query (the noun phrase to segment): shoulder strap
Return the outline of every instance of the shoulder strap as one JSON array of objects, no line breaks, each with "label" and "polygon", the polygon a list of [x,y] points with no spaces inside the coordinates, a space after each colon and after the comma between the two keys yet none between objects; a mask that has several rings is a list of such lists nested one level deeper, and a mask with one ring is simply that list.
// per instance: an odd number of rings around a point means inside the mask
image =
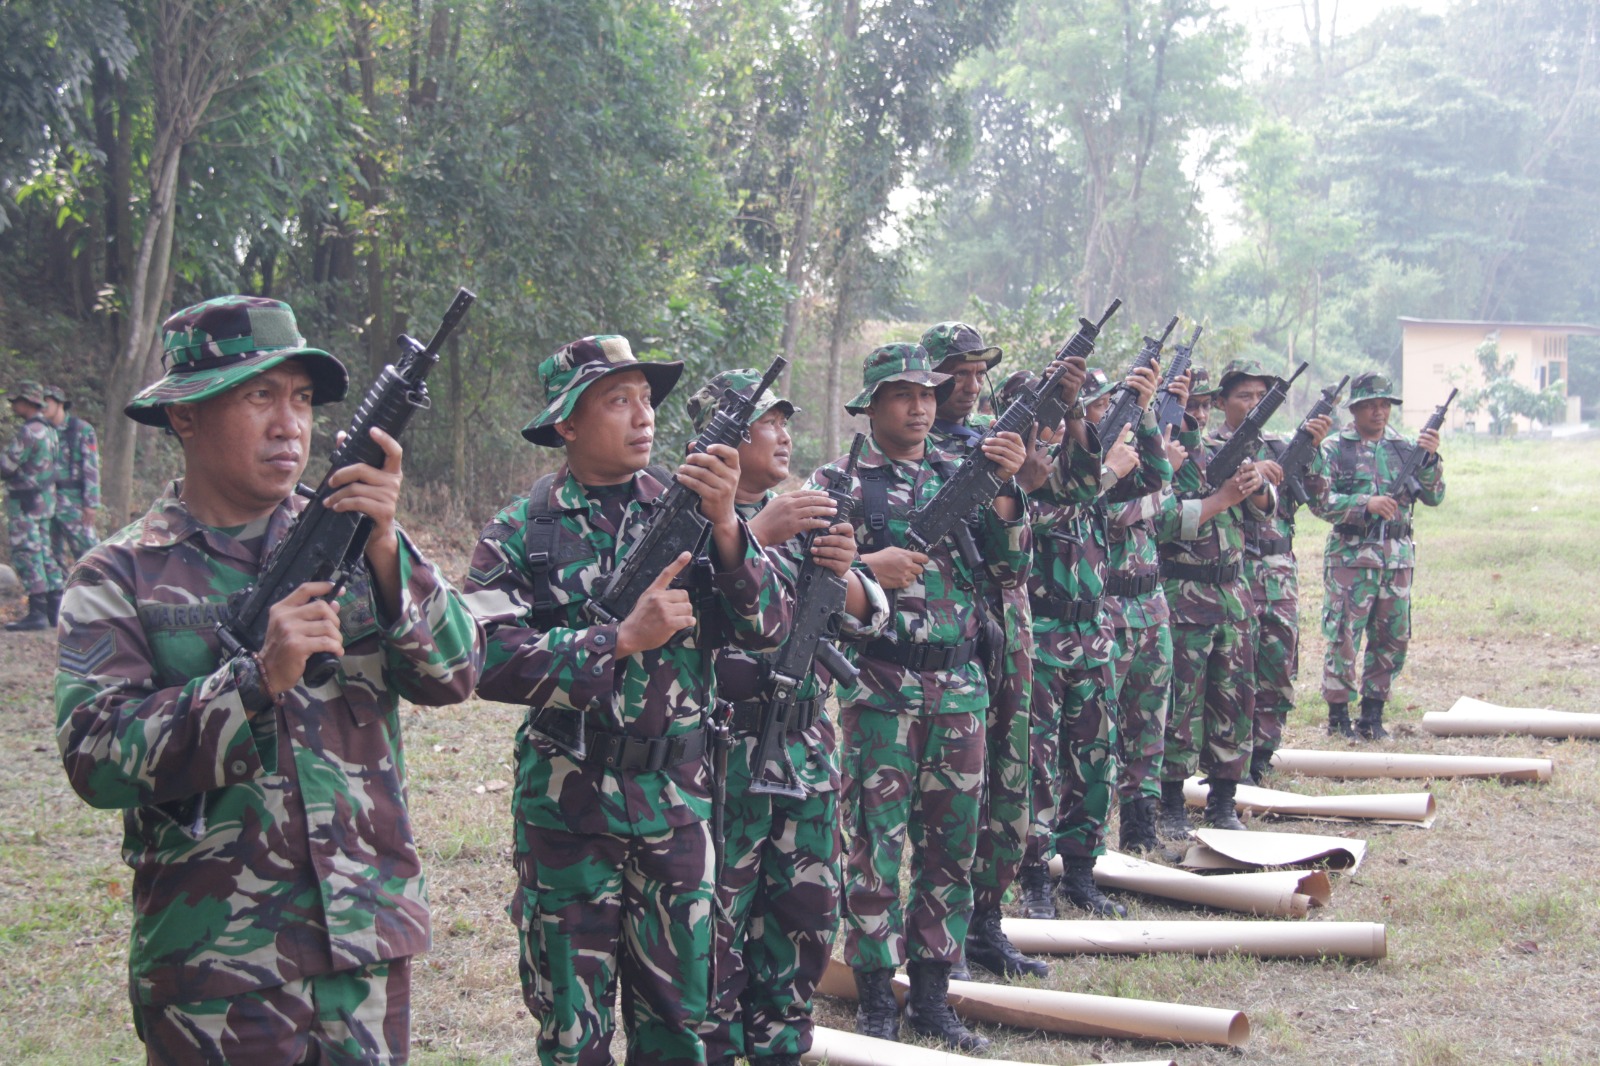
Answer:
[{"label": "shoulder strap", "polygon": [[524,538],[524,550],[533,590],[532,620],[535,628],[547,630],[555,626],[557,607],[549,580],[559,528],[559,515],[550,505],[549,498],[556,473],[547,473],[537,480],[530,491],[527,526]]},{"label": "shoulder strap", "polygon": [[888,528],[890,472],[887,466],[862,467],[857,468],[857,476],[861,482],[863,499],[863,514],[866,531],[866,546],[869,551],[878,551],[891,545]]}]

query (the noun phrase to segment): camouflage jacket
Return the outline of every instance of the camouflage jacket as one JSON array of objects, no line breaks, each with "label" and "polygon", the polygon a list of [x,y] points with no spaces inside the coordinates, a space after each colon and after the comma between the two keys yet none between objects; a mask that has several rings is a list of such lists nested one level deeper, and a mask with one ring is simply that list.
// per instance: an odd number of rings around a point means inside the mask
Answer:
[{"label": "camouflage jacket", "polygon": [[[1298,599],[1298,568],[1293,549],[1297,505],[1291,493],[1280,486],[1274,511],[1266,521],[1260,521],[1247,512],[1245,519],[1245,569],[1253,600],[1258,604]],[[1314,454],[1310,465],[1300,479],[1307,496],[1315,502],[1325,490],[1324,462],[1319,452]],[[1278,460],[1289,446],[1289,440],[1277,434],[1264,434],[1255,456],[1257,460]]]},{"label": "camouflage jacket", "polygon": [[[1118,485],[1117,500],[1106,505],[1108,544],[1107,574],[1130,580],[1146,579],[1159,573],[1159,556],[1152,524],[1170,490],[1173,470],[1166,454],[1164,435],[1148,411],[1139,423],[1135,438],[1141,459],[1139,471],[1132,472]],[[1169,612],[1162,584],[1158,580],[1150,591],[1134,595],[1106,595],[1103,603],[1112,628],[1148,628],[1167,622]],[[1135,482],[1147,491],[1130,499],[1123,490],[1123,483]]]},{"label": "camouflage jacket", "polygon": [[[149,513],[88,553],[75,568],[63,599],[56,699],[59,746],[71,785],[92,806],[125,810],[123,856],[134,872],[130,986],[136,1004],[163,1004],[226,996],[427,950],[430,934],[422,869],[408,818],[398,702],[444,705],[469,697],[482,661],[481,634],[455,591],[403,535],[401,613],[387,620],[361,567],[338,600],[346,650],[337,677],[313,689],[300,683],[274,708],[247,713],[232,661],[221,662],[215,627],[228,595],[254,580],[260,559],[250,544],[196,522],[179,498],[181,482],[174,482]],[[294,495],[264,521],[264,551],[281,539],[307,501]]]},{"label": "camouflage jacket", "polygon": [[654,771],[624,772],[592,761],[578,762],[548,739],[547,721],[558,730],[597,729],[649,738],[690,734],[705,727],[717,691],[710,653],[730,640],[750,651],[772,650],[788,632],[791,593],[769,556],[745,530],[746,554],[731,571],[717,573],[695,592],[700,620],[693,634],[619,661],[614,654],[619,624],[592,624],[583,609],[590,592],[636,543],[666,490],[648,471],[635,475],[619,529],[563,464],[552,481],[545,506],[559,518],[547,579],[555,607],[555,624],[541,628],[533,618],[537,581],[528,557],[529,496],[518,497],[485,528],[472,557],[466,588],[469,605],[485,627],[489,651],[478,691],[484,698],[531,708],[517,739],[518,787],[515,814],[524,827],[632,836],[709,819],[712,799],[706,758]]},{"label": "camouflage jacket", "polygon": [[[1204,522],[1200,521],[1201,502],[1213,491],[1203,475],[1210,458],[1233,434],[1225,425],[1214,428],[1203,440],[1197,431],[1185,430],[1179,440],[1189,451],[1189,457],[1174,475],[1173,495],[1165,499],[1155,520],[1157,539],[1165,577],[1163,585],[1173,624],[1215,625],[1243,620],[1253,608],[1243,570],[1245,516],[1266,519],[1276,504],[1276,495],[1269,489],[1269,508],[1259,511],[1250,500],[1227,508]],[[1224,581],[1204,581],[1174,577],[1164,572],[1174,563],[1180,566],[1218,567],[1232,572],[1234,576]]]},{"label": "camouflage jacket", "polygon": [[1422,490],[1415,498],[1408,491],[1400,494],[1400,516],[1390,523],[1381,523],[1364,510],[1371,496],[1385,494],[1407,451],[1416,445],[1389,426],[1379,446],[1364,442],[1352,427],[1329,437],[1323,444],[1322,457],[1328,482],[1326,492],[1319,498],[1313,496],[1312,511],[1334,525],[1326,545],[1324,565],[1376,569],[1407,569],[1415,566],[1415,548],[1411,530],[1416,502],[1436,507],[1444,500],[1445,486],[1442,461],[1437,456],[1423,464],[1416,478]]},{"label": "camouflage jacket", "polygon": [[[1053,460],[1048,481],[1029,495],[1029,517],[1034,536],[1035,562],[1029,576],[1028,588],[1032,612],[1032,629],[1040,662],[1059,668],[1109,662],[1111,633],[1103,612],[1103,586],[1107,556],[1106,514],[1101,500],[1102,455],[1097,451],[1086,449],[1070,439],[1052,447]],[[1064,616],[1068,609],[1094,612],[1079,620]]]},{"label": "camouflage jacket", "polygon": [[0,476],[12,494],[39,492],[53,499],[53,486],[55,482],[59,448],[57,431],[42,417],[36,416],[26,420],[18,429],[11,443],[0,456]]},{"label": "camouflage jacket", "polygon": [[96,433],[92,425],[77,416],[67,415],[66,420],[57,430],[59,445],[55,475],[56,493],[81,501],[83,507],[99,509],[101,505],[100,468]]},{"label": "camouflage jacket", "polygon": [[[948,538],[933,547],[921,577],[906,587],[889,592],[893,639],[904,644],[958,645],[978,639],[981,626],[980,612],[972,610],[977,584],[986,579],[1005,589],[1019,587],[1029,566],[1031,541],[1025,520],[1005,521],[991,508],[983,508],[974,539],[984,560],[983,574],[973,574],[955,552]],[[981,662],[978,658],[954,669],[917,672],[883,660],[857,655],[854,660],[863,673],[856,685],[839,687],[840,702],[863,702],[880,709],[902,713],[982,713],[989,700]],[[903,546],[910,511],[931,499],[956,465],[954,456],[930,446],[920,462],[890,460],[870,438],[859,457],[857,475],[850,484],[854,497],[864,499],[861,472],[881,469],[887,473],[887,543]],[[842,458],[814,473],[806,487],[820,489],[842,476],[845,463]],[[869,516],[863,513],[855,528],[860,552],[867,554],[883,546],[872,542]]]}]

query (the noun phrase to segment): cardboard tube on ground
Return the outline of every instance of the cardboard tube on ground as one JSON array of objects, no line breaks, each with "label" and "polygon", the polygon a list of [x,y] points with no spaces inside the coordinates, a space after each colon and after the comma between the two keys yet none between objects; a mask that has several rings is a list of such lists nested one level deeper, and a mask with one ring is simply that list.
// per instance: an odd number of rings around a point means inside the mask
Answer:
[{"label": "cardboard tube on ground", "polygon": [[[1310,907],[1327,905],[1331,898],[1331,883],[1325,871],[1273,871],[1204,876],[1143,861],[1109,850],[1096,861],[1093,877],[1100,886],[1151,895],[1183,902],[1254,914],[1261,917],[1306,917]],[[1059,875],[1063,869],[1059,856],[1050,861],[1051,872]]]},{"label": "cardboard tube on ground", "polygon": [[[803,1062],[812,1063],[828,1062],[832,1066],[969,1066],[978,1062],[991,1066],[1029,1066],[1015,1061],[968,1057],[950,1052],[877,1039],[839,1030],[819,1026],[814,1028],[812,1048],[801,1056]],[[1102,1064],[1102,1066],[1176,1066],[1173,1059],[1160,1059],[1129,1063]]]},{"label": "cardboard tube on ground", "polygon": [[1293,833],[1238,831],[1203,828],[1192,832],[1192,836],[1197,842],[1188,849],[1182,863],[1185,868],[1212,870],[1248,870],[1270,867],[1275,868],[1317,866],[1347,872],[1355,871],[1365,858],[1366,840]]},{"label": "cardboard tube on ground", "polygon": [[1525,758],[1289,749],[1278,749],[1273,758],[1274,769],[1303,776],[1351,779],[1403,778],[1497,778],[1504,782],[1551,780],[1555,760],[1544,758]]},{"label": "cardboard tube on ground", "polygon": [[1526,708],[1507,708],[1462,696],[1447,713],[1429,712],[1424,715],[1422,726],[1428,732],[1443,736],[1521,735],[1555,739],[1581,738],[1600,739],[1600,714],[1572,712]]},{"label": "cardboard tube on ground", "polygon": [[[1242,784],[1237,787],[1235,801],[1239,809],[1255,812],[1334,820],[1362,820],[1429,828],[1436,817],[1435,799],[1429,792],[1360,795],[1308,796],[1280,790],[1260,788]],[[1191,806],[1204,806],[1209,789],[1199,778],[1189,778],[1184,785],[1185,800]]]},{"label": "cardboard tube on ground", "polygon": [[1378,959],[1386,957],[1386,926],[1378,923],[1341,922],[1221,921],[1158,921],[1042,920],[1004,918],[1002,927],[1011,941],[1024,953],[1055,955],[1076,954],[1190,954],[1202,956],[1233,953],[1262,958],[1317,959],[1321,958]]}]

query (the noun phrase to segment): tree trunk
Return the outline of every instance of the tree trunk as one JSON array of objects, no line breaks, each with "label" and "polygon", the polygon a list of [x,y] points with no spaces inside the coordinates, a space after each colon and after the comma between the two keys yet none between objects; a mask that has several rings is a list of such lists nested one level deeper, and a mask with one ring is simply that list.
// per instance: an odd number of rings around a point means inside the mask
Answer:
[{"label": "tree trunk", "polygon": [[465,487],[468,483],[466,458],[467,428],[468,418],[464,393],[464,378],[459,334],[452,334],[447,343],[451,407],[452,482],[458,499],[465,499]]},{"label": "tree trunk", "polygon": [[823,462],[830,461],[840,453],[841,427],[843,404],[844,352],[852,330],[851,291],[853,280],[853,270],[848,254],[840,263],[835,277],[836,299],[833,317],[830,326],[823,429],[820,453]]}]

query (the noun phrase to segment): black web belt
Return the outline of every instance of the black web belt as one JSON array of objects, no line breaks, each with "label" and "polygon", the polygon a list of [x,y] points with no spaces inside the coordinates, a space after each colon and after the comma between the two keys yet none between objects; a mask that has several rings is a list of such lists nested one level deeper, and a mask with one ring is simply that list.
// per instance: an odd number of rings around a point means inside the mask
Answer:
[{"label": "black web belt", "polygon": [[1141,575],[1133,576],[1118,573],[1108,575],[1105,582],[1105,592],[1106,596],[1129,597],[1143,596],[1153,591],[1158,587],[1161,578],[1159,571],[1152,571]]},{"label": "black web belt", "polygon": [[[579,761],[585,764],[599,764],[624,773],[654,772],[701,760],[708,748],[709,731],[702,727],[691,732],[669,737],[645,737],[587,726],[585,732],[586,755]],[[536,734],[549,735],[541,725],[540,716],[536,716],[532,725]]]},{"label": "black web belt", "polygon": [[1101,603],[1100,598],[1086,599],[1073,599],[1031,596],[1030,604],[1034,618],[1071,623],[1091,622],[1099,615]]},{"label": "black web belt", "polygon": [[1164,559],[1161,563],[1161,574],[1163,578],[1218,585],[1230,583],[1238,578],[1242,570],[1238,563],[1222,564],[1188,564]]},{"label": "black web belt", "polygon": [[1247,547],[1263,557],[1272,555],[1289,554],[1293,551],[1293,539],[1286,537],[1259,537],[1247,541]]},{"label": "black web belt", "polygon": [[[762,701],[751,700],[732,703],[731,729],[734,733],[752,735],[759,734],[766,704]],[[819,696],[796,702],[792,707],[784,732],[803,732],[813,727],[822,715],[823,698]]]},{"label": "black web belt", "polygon": [[[1333,528],[1335,532],[1342,536],[1364,538],[1377,538],[1381,521],[1370,520],[1365,523],[1337,523]],[[1410,536],[1412,532],[1412,525],[1409,521],[1397,520],[1388,521],[1384,529],[1384,536],[1393,538]]]},{"label": "black web belt", "polygon": [[920,643],[902,643],[880,638],[863,646],[861,652],[864,656],[904,667],[914,672],[924,672],[955,669],[971,661],[976,654],[978,641],[971,640],[955,645]]}]

